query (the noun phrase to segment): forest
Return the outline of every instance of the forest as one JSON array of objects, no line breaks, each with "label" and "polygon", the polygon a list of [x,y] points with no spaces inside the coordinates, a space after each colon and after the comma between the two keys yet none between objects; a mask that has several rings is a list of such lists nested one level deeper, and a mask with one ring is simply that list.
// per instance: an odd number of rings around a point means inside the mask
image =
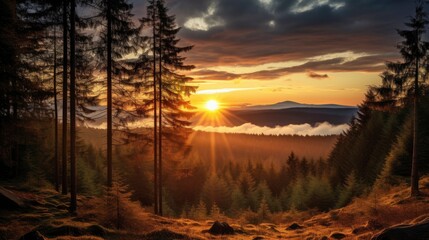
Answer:
[{"label": "forest", "polygon": [[[103,227],[121,229],[136,214],[134,209],[172,218],[203,220],[219,218],[230,219],[241,219],[247,223],[256,224],[273,221],[284,213],[325,213],[346,207],[360,197],[368,196],[380,189],[385,189],[405,183],[410,190],[408,196],[417,199],[424,195],[420,178],[429,172],[429,126],[429,103],[427,79],[429,71],[429,42],[425,41],[428,21],[423,2],[416,5],[414,14],[398,33],[402,40],[397,47],[401,59],[386,63],[379,85],[370,86],[356,114],[350,122],[348,130],[337,136],[277,136],[197,132],[190,128],[195,111],[188,97],[196,91],[191,78],[185,74],[196,67],[186,64],[186,52],[192,51],[193,46],[183,46],[177,35],[180,29],[163,0],[148,0],[145,16],[140,16],[138,23],[133,20],[133,5],[124,0],[72,0],[68,1],[42,0],[0,0],[0,185],[34,193],[52,190],[71,216],[79,216],[79,211],[88,211],[88,206],[80,198],[107,203],[105,213],[117,212],[116,223],[99,221]],[[106,129],[90,129],[87,124],[103,118],[106,122]],[[150,119],[152,126],[132,128],[132,123],[142,119]],[[2,224],[9,221],[5,218],[0,218]]]}]

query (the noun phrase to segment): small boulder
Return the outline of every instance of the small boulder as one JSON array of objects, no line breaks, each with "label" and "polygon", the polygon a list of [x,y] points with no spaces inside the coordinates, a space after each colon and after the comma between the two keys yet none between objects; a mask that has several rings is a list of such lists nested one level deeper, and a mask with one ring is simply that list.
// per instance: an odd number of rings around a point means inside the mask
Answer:
[{"label": "small boulder", "polygon": [[46,238],[38,231],[32,231],[24,235],[20,238],[18,239],[21,240],[46,240]]},{"label": "small boulder", "polygon": [[292,224],[285,229],[287,230],[294,230],[303,229],[304,227],[296,223],[294,223]]},{"label": "small boulder", "polygon": [[156,240],[160,239],[167,240],[186,239],[189,239],[189,237],[183,234],[178,234],[180,233],[173,232],[167,229],[161,229],[163,230],[154,231],[145,235],[146,238],[144,239],[152,240]]},{"label": "small boulder", "polygon": [[212,226],[208,231],[210,234],[215,235],[230,235],[234,234],[234,230],[228,223],[224,222],[215,221]]},{"label": "small boulder", "polygon": [[415,224],[405,225],[398,225],[388,228],[377,234],[371,239],[374,240],[391,240],[414,239],[429,239],[429,218],[425,220]]},{"label": "small boulder", "polygon": [[330,238],[337,239],[342,239],[346,237],[346,235],[342,233],[336,232],[334,234],[333,232],[330,236]]},{"label": "small boulder", "polygon": [[254,240],[264,240],[264,238],[260,236],[257,236],[252,239]]},{"label": "small boulder", "polygon": [[23,208],[25,207],[25,203],[15,194],[13,192],[6,189],[0,186],[0,208],[3,209],[9,209],[7,210],[14,209],[18,209]]}]

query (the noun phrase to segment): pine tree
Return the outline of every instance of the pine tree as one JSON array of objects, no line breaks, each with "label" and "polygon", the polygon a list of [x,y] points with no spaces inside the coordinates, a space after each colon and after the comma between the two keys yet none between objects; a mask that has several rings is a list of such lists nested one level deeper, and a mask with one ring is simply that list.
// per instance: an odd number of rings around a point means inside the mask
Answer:
[{"label": "pine tree", "polygon": [[356,175],[353,171],[347,178],[345,183],[340,192],[337,200],[336,207],[339,208],[346,206],[352,199],[355,196],[359,193],[358,184],[356,179]]},{"label": "pine tree", "polygon": [[207,205],[203,202],[205,201],[200,200],[197,206],[195,211],[195,215],[194,218],[198,220],[203,220],[207,218]]},{"label": "pine tree", "polygon": [[400,105],[404,103],[407,105],[412,101],[413,109],[413,139],[411,177],[411,195],[415,196],[419,195],[418,151],[418,108],[419,98],[422,93],[421,91],[422,85],[426,80],[428,56],[429,42],[424,40],[424,35],[426,31],[426,26],[429,22],[424,7],[424,1],[418,1],[415,10],[415,14],[405,25],[410,29],[404,30],[398,30],[398,33],[404,40],[397,45],[402,57],[402,61],[387,63],[387,69],[383,74],[383,85],[375,89],[378,94],[378,102],[392,101]]},{"label": "pine tree", "polygon": [[305,206],[306,200],[306,192],[304,188],[305,181],[301,179],[297,179],[297,181],[293,184],[289,198],[289,209],[294,210],[305,210],[306,208],[306,204]]},{"label": "pine tree", "polygon": [[[130,70],[128,64],[122,58],[129,53],[136,51],[137,45],[137,37],[139,29],[135,27],[132,21],[132,16],[131,12],[133,5],[129,4],[127,0],[96,0],[94,6],[99,13],[93,18],[97,20],[93,24],[100,32],[97,41],[97,47],[96,52],[100,60],[99,65],[100,70],[105,71],[106,75],[107,95],[106,93],[107,110],[107,186],[111,186],[113,179],[112,154],[113,148],[113,129],[115,125],[119,126],[119,122],[124,121],[128,114],[121,114],[127,106],[119,104],[121,98],[127,98],[130,91],[124,86],[122,80],[123,76],[128,74]],[[118,118],[118,120],[115,124],[113,117]]]},{"label": "pine tree", "polygon": [[263,201],[266,203],[270,210],[276,210],[278,209],[275,209],[274,199],[273,195],[265,181],[262,181],[262,182],[258,184],[255,190],[252,195],[253,195],[254,200],[255,204],[255,209],[256,211],[262,202]]},{"label": "pine tree", "polygon": [[67,45],[68,39],[68,21],[67,17],[68,11],[68,5],[66,0],[62,0],[62,28],[63,34],[62,38],[63,44],[63,56],[62,69],[63,73],[62,80],[63,81],[62,86],[63,97],[62,106],[62,189],[61,187],[63,195],[67,194],[68,183],[67,174],[67,126],[68,113],[67,108],[68,100],[67,102],[68,96],[68,43]]},{"label": "pine tree", "polygon": [[249,207],[248,201],[242,191],[241,191],[239,186],[234,186],[232,190],[231,199],[232,197],[231,207],[231,211],[233,214],[239,212],[241,211],[239,210],[245,209]]},{"label": "pine tree", "polygon": [[39,119],[44,118],[46,119],[51,112],[47,107],[47,99],[52,96],[51,87],[47,88],[48,79],[44,76],[46,64],[46,49],[42,46],[46,42],[45,33],[45,26],[40,22],[36,21],[31,10],[27,9],[28,5],[33,6],[31,2],[26,0],[0,1],[1,14],[0,21],[0,35],[2,36],[0,42],[1,51],[0,58],[0,75],[1,79],[0,92],[0,114],[1,144],[4,148],[4,153],[10,161],[10,171],[12,176],[18,176],[20,173],[20,150],[19,146],[22,142],[20,136],[23,129],[20,126],[21,121],[25,119],[35,118]]},{"label": "pine tree", "polygon": [[[61,24],[60,20],[61,12],[61,2],[49,0],[44,1],[38,0],[24,0],[18,2],[17,8],[20,15],[20,22],[26,26],[28,33],[26,42],[32,43],[32,47],[23,47],[25,54],[19,58],[23,59],[28,59],[25,55],[32,56],[29,60],[25,60],[26,65],[25,75],[31,81],[49,94],[48,98],[33,99],[33,101],[37,101],[40,106],[32,108],[34,112],[33,117],[37,113],[38,118],[49,116],[50,119],[50,107],[53,100],[54,107],[54,154],[53,158],[54,163],[55,187],[58,192],[60,181],[58,147],[58,108],[57,95],[58,97],[57,85],[58,81],[57,76],[57,65],[58,61],[57,52],[57,37],[56,33],[57,27]],[[54,49],[50,50],[53,44]]]},{"label": "pine tree", "polygon": [[271,213],[269,207],[265,198],[263,198],[260,203],[257,213],[260,220],[266,220],[270,214]]},{"label": "pine tree", "polygon": [[58,119],[58,103],[57,96],[58,98],[57,87],[57,45],[56,26],[54,26],[54,34],[53,38],[54,43],[53,70],[53,85],[54,91],[53,89],[54,95],[54,130],[55,128],[54,135],[54,154],[55,174],[55,187],[56,191],[59,191],[60,187],[60,168],[58,152]]},{"label": "pine tree", "polygon": [[224,210],[229,208],[231,203],[231,193],[229,187],[223,179],[214,174],[212,174],[206,181],[202,190],[201,194],[202,198],[206,204],[209,208],[213,205],[215,204]]},{"label": "pine tree", "polygon": [[70,212],[75,214],[77,207],[77,188],[76,165],[76,44],[75,46],[76,40],[76,0],[71,0],[70,3],[70,67],[70,168],[71,172],[70,174],[71,178],[70,189]]},{"label": "pine tree", "polygon": [[297,156],[296,156],[294,152],[290,152],[292,153],[288,156],[287,163],[287,167],[289,178],[292,182],[297,180],[298,176],[298,168],[299,160]]},{"label": "pine tree", "polygon": [[163,0],[150,0],[147,9],[147,17],[141,19],[142,24],[152,28],[152,34],[150,50],[152,55],[152,60],[150,64],[152,71],[152,92],[147,102],[148,109],[153,110],[154,126],[154,163],[155,213],[162,215],[162,185],[163,181],[162,174],[163,165],[162,156],[162,148],[163,138],[176,134],[182,127],[190,125],[189,121],[185,120],[191,117],[191,107],[190,102],[186,99],[196,88],[186,84],[193,79],[180,73],[180,71],[193,69],[194,66],[184,64],[185,58],[180,56],[181,53],[191,50],[193,46],[179,47],[177,45],[179,41],[176,36],[180,29],[176,24],[174,16],[168,15],[168,11]]},{"label": "pine tree", "polygon": [[222,214],[221,215],[221,210],[215,202],[211,207],[210,210],[210,217],[215,220],[220,218]]}]

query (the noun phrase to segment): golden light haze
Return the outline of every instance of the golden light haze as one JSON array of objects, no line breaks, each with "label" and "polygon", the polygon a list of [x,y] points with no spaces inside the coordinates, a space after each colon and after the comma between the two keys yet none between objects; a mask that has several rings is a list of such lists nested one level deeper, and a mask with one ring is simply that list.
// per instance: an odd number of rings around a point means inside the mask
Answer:
[{"label": "golden light haze", "polygon": [[[263,80],[241,79],[229,81],[207,80],[198,84],[199,88],[195,94],[191,96],[191,101],[193,105],[202,110],[206,102],[214,98],[226,108],[237,107],[245,105],[252,105],[271,104],[288,100],[303,103],[321,104],[330,103],[354,106],[360,104],[364,98],[368,86],[376,84],[380,82],[379,73],[373,72],[323,72],[329,77],[318,79],[309,77],[307,73],[296,73],[288,75],[272,80]],[[199,78],[194,77],[197,83]]]}]

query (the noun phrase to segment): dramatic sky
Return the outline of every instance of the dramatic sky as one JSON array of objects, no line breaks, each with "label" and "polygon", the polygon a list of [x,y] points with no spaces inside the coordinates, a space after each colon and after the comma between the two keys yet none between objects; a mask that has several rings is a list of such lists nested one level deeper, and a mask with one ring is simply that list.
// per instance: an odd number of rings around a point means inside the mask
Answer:
[{"label": "dramatic sky", "polygon": [[[398,57],[396,45],[400,40],[396,33],[396,29],[404,28],[404,24],[414,12],[414,0],[166,0],[170,13],[176,15],[177,24],[183,28],[178,35],[181,39],[180,45],[195,45],[194,49],[188,53],[186,63],[196,65],[195,69],[190,73],[199,89],[191,99],[192,103],[198,107],[210,99],[216,99],[224,106],[234,106],[268,104],[288,100],[306,103],[333,103],[351,105],[356,105],[361,102],[369,85],[379,84],[380,80],[378,76],[383,69],[385,61],[392,60]],[[145,13],[146,0],[133,0],[136,17],[142,17]]]}]

